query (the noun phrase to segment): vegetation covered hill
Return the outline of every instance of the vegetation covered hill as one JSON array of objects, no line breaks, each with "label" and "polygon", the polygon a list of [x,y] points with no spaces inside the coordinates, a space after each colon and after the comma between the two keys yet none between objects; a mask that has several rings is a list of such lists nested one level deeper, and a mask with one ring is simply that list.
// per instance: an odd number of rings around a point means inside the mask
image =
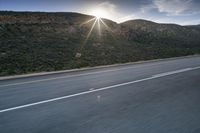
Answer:
[{"label": "vegetation covered hill", "polygon": [[116,63],[132,62],[135,61],[188,55],[200,53],[200,29],[199,25],[193,26],[183,26],[172,24],[160,24],[144,20],[134,20],[119,24],[103,18],[104,24],[99,20],[95,24],[91,34],[88,34],[95,21],[95,19],[86,23],[89,20],[95,17],[74,13],[53,13],[31,12],[8,12],[0,11],[0,76],[26,73],[46,71],[50,71],[68,69],[90,66],[104,65]]}]

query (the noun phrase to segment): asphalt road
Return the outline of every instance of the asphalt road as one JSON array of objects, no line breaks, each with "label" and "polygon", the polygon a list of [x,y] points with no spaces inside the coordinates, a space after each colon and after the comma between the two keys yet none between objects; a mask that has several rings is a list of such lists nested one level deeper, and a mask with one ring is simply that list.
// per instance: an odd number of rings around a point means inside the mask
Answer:
[{"label": "asphalt road", "polygon": [[104,68],[73,72],[15,79],[0,81],[0,133],[200,133],[200,56],[187,58],[137,64],[122,65]]}]

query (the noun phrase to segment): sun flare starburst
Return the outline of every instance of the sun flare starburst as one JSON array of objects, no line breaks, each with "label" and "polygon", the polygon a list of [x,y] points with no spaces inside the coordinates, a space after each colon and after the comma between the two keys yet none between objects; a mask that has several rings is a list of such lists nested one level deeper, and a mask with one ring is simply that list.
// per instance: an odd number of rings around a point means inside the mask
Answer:
[{"label": "sun flare starburst", "polygon": [[79,26],[83,27],[81,26],[90,24],[91,26],[91,27],[82,45],[81,46],[80,50],[76,55],[77,58],[80,58],[81,56],[81,52],[85,44],[86,44],[92,33],[96,26],[99,34],[99,38],[101,38],[102,32],[102,28],[104,28],[108,30],[108,31],[112,31],[111,30],[107,24],[103,21],[102,17],[105,16],[106,13],[105,13],[100,10],[95,10],[94,14],[93,14],[95,17],[91,19],[86,21],[87,22],[84,22]]}]

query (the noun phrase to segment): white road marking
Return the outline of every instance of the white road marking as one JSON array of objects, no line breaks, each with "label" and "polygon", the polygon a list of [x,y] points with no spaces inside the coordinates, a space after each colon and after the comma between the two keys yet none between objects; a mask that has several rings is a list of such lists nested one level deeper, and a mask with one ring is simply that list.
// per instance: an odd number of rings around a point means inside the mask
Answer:
[{"label": "white road marking", "polygon": [[151,77],[161,77],[170,75],[179,73],[189,71],[193,69],[191,68],[187,68],[185,69],[177,70],[175,71],[167,72],[159,74],[154,75]]},{"label": "white road marking", "polygon": [[90,90],[94,90],[94,88],[90,88],[89,90],[92,91]]},{"label": "white road marking", "polygon": [[12,86],[21,85],[33,83],[48,81],[62,79],[75,77],[84,76],[95,74],[110,72],[118,71],[121,70],[125,70],[134,68],[138,68],[135,66],[131,67],[129,67],[116,69],[110,70],[101,71],[88,73],[79,74],[75,75],[71,75],[59,77],[51,78],[44,79],[31,81],[24,82],[14,83],[10,84],[0,85],[0,88],[5,87]]},{"label": "white road marking", "polygon": [[114,85],[101,88],[87,91],[79,93],[74,94],[61,97],[55,98],[54,98],[47,100],[42,101],[28,104],[23,105],[14,107],[1,110],[0,109],[0,113],[6,112],[10,111],[24,108],[28,107],[42,104],[51,102],[60,100],[74,97],[87,94],[100,91],[118,87],[132,84],[141,82],[145,81],[159,78],[164,77],[171,75],[172,75],[185,72],[193,70],[200,69],[200,65],[199,67],[189,68],[173,71],[165,73],[161,73],[161,74],[154,75],[150,77],[138,80],[128,82]]}]

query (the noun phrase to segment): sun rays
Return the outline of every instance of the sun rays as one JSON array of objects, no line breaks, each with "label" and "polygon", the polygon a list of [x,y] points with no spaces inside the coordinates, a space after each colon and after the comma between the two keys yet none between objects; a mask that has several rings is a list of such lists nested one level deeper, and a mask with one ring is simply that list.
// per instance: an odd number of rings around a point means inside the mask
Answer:
[{"label": "sun rays", "polygon": [[93,18],[89,20],[88,20],[85,22],[84,22],[80,25],[81,27],[85,25],[91,25],[91,28],[90,28],[88,33],[87,34],[85,39],[82,45],[81,46],[80,51],[77,53],[75,54],[78,55],[76,54],[80,55],[75,57],[80,58],[81,56],[80,57],[83,47],[84,49],[84,45],[88,42],[88,40],[91,36],[91,35],[95,28],[96,29],[98,30],[98,37],[101,38],[102,34],[103,27],[104,28],[108,30],[108,31],[112,31],[111,30],[107,24],[102,20],[100,16],[97,16]]},{"label": "sun rays", "polygon": [[97,18],[96,18],[88,34],[87,35],[86,40],[84,42],[86,43],[90,36],[98,20]]},{"label": "sun rays", "polygon": [[99,36],[101,36],[101,32],[102,28],[101,30],[102,26],[100,25],[103,25],[106,29],[110,29],[106,23],[100,18],[99,17],[95,17],[81,24],[81,26],[86,25],[93,21],[94,21],[88,34],[86,40],[90,37],[91,33],[93,30],[96,25],[98,29]]},{"label": "sun rays", "polygon": [[97,19],[98,28],[99,36],[101,36],[101,23],[100,22],[101,18]]}]

